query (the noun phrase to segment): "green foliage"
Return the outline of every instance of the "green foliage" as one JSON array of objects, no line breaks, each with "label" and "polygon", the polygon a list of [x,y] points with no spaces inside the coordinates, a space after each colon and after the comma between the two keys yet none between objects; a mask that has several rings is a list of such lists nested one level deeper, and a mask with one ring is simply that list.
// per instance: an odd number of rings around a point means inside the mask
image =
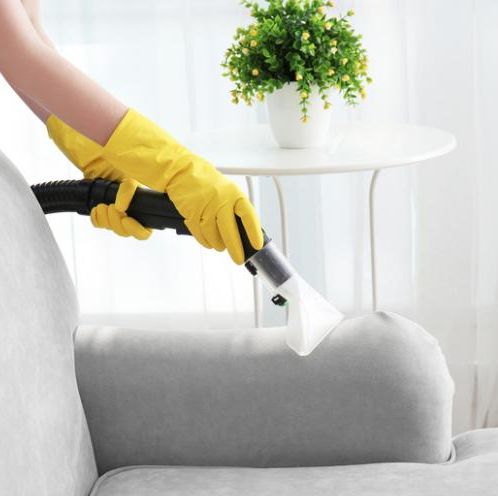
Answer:
[{"label": "green foliage", "polygon": [[367,56],[361,42],[361,35],[355,34],[349,19],[354,15],[352,9],[342,16],[328,15],[334,6],[333,1],[315,0],[266,0],[265,7],[253,0],[241,0],[242,4],[249,9],[254,22],[248,26],[236,29],[233,43],[226,52],[222,66],[225,70],[223,74],[234,82],[234,88],[231,92],[233,103],[245,102],[250,106],[255,99],[263,100],[265,95],[283,87],[286,83],[297,82],[303,121],[307,121],[309,97],[313,87],[317,87],[326,108],[330,107],[328,96],[330,88],[335,88],[349,104],[355,104],[359,97],[365,97],[365,83],[372,82],[367,73]]}]

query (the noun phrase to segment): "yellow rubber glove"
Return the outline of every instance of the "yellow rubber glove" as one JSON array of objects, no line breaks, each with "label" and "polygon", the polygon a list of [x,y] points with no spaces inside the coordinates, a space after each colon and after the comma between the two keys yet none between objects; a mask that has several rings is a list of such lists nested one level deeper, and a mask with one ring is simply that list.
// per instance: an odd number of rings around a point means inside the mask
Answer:
[{"label": "yellow rubber glove", "polygon": [[203,246],[221,251],[226,248],[235,263],[240,264],[244,263],[244,253],[236,221],[236,215],[240,217],[251,244],[256,250],[263,247],[263,236],[259,219],[254,208],[244,193],[233,183],[208,162],[192,153],[177,142],[157,125],[133,110],[129,110],[104,147],[102,158],[109,164],[125,176],[130,177],[158,191],[166,192],[184,218],[188,229]]},{"label": "yellow rubber glove", "polygon": [[131,236],[139,240],[145,240],[150,237],[152,230],[144,227],[136,220],[126,215],[126,211],[129,207],[139,183],[134,180],[128,178],[123,180],[118,190],[115,203],[110,205],[100,204],[93,208],[91,212],[91,219],[94,226],[111,230],[120,236],[127,237]]},{"label": "yellow rubber glove", "polygon": [[91,210],[91,219],[94,226],[112,230],[120,236],[131,236],[140,240],[148,239],[153,232],[125,214],[138,185],[135,181],[125,178],[124,174],[113,167],[102,158],[103,147],[81,134],[59,119],[54,114],[47,119],[47,128],[50,137],[71,162],[79,168],[87,179],[95,179],[100,178],[108,180],[122,182],[118,191],[116,203],[112,205],[101,204]]}]

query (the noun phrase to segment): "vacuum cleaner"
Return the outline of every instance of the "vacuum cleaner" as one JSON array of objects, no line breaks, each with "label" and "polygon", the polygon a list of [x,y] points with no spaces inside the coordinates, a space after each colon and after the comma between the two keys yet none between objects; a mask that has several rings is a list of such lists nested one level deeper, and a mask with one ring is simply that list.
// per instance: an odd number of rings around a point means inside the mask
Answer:
[{"label": "vacuum cleaner", "polygon": [[[288,320],[286,330],[286,340],[289,347],[301,356],[308,356],[318,345],[337,325],[345,316],[303,280],[263,230],[264,244],[260,250],[255,250],[251,245],[242,224],[241,218],[236,218],[244,251],[245,266],[252,276],[261,278],[272,294],[271,301],[278,306],[288,306]],[[64,212],[72,212],[88,216],[94,207],[102,203],[109,205],[114,204],[120,183],[102,179],[90,180],[83,179],[55,181],[35,185],[31,188],[45,214]],[[183,218],[166,194],[144,188],[138,188],[126,213],[146,227],[159,230],[174,229],[178,235],[190,235]]]}]

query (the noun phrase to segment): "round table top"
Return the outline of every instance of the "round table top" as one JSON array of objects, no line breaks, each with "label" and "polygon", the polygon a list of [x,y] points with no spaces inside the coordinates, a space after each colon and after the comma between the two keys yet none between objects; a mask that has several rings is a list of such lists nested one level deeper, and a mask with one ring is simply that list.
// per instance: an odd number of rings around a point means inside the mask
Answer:
[{"label": "round table top", "polygon": [[453,135],[440,129],[407,124],[377,124],[355,122],[332,129],[329,145],[322,148],[308,149],[282,149],[278,147],[268,125],[260,125],[238,129],[218,130],[194,134],[188,142],[189,147],[196,153],[211,161],[222,172],[235,175],[265,175],[269,176],[286,175],[328,174],[381,169],[412,164],[434,158],[448,153],[456,147],[456,141]]}]

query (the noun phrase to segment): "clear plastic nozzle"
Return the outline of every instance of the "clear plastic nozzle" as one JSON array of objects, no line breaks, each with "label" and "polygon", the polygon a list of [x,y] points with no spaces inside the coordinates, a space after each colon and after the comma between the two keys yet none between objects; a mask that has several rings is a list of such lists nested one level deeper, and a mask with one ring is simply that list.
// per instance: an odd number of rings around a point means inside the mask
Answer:
[{"label": "clear plastic nozzle", "polygon": [[344,315],[340,312],[307,283],[296,271],[285,257],[271,241],[248,260],[249,268],[253,274],[260,276],[269,290],[281,298],[273,297],[272,301],[277,304],[287,301],[289,309],[289,314],[287,326],[287,345],[299,355],[304,356],[309,355],[318,345],[343,319]]}]

